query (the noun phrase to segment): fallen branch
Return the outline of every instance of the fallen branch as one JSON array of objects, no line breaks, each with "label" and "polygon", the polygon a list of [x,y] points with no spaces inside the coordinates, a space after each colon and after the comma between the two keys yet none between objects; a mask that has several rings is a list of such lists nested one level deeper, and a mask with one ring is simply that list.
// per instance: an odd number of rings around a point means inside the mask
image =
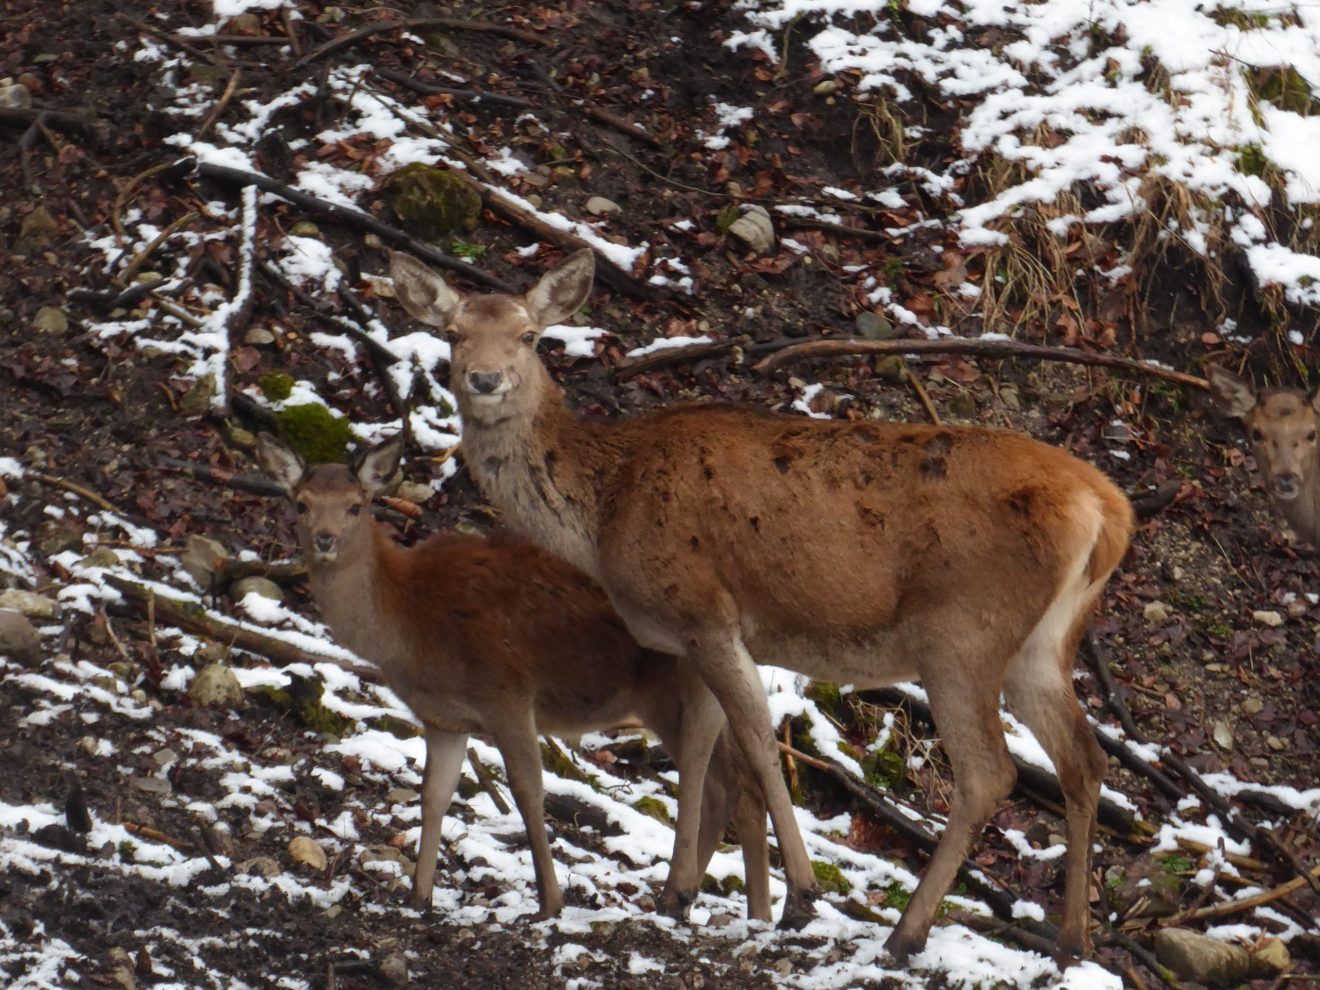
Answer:
[{"label": "fallen branch", "polygon": [[265,496],[278,497],[285,495],[283,488],[265,476],[237,473],[211,465],[200,464],[167,457],[157,461],[160,465],[221,486]]},{"label": "fallen branch", "polygon": [[473,748],[467,748],[467,758],[481,788],[491,799],[500,813],[506,815],[510,813],[511,809],[496,785],[493,773],[479,758]]},{"label": "fallen branch", "polygon": [[36,481],[46,485],[59,488],[72,493],[104,510],[114,513],[123,518],[131,518],[99,494],[83,486],[65,479],[34,470],[28,469],[24,473],[24,477],[29,477]]},{"label": "fallen branch", "polygon": [[342,223],[375,234],[435,266],[502,293],[516,294],[514,287],[495,276],[450,256],[361,210],[329,202],[261,174],[205,162],[197,162],[196,170],[201,177],[224,184],[242,186],[253,185],[306,210],[325,214]]},{"label": "fallen branch", "polygon": [[1320,864],[1305,874],[1294,878],[1285,883],[1250,897],[1220,903],[1182,912],[1164,919],[1162,924],[1166,926],[1182,925],[1187,922],[1220,917],[1244,912],[1276,901],[1320,877]]},{"label": "fallen branch", "polygon": [[1030,358],[1120,369],[1175,382],[1201,390],[1208,390],[1209,384],[1205,379],[1142,361],[1106,354],[1085,352],[1074,349],[1031,344],[1007,339],[990,340],[952,337],[939,339],[871,340],[854,338],[822,339],[794,344],[764,359],[754,366],[755,371],[765,374],[793,361],[856,355],[960,354],[988,358]]},{"label": "fallen branch", "polygon": [[293,72],[310,63],[342,49],[353,46],[375,35],[394,30],[410,31],[431,28],[493,34],[528,44],[550,46],[554,43],[548,39],[510,26],[478,21],[468,21],[447,17],[428,17],[399,20],[391,19],[378,22],[332,39],[297,59],[290,68]]},{"label": "fallen branch", "polygon": [[[1167,748],[1161,754],[1161,762],[1178,774],[1205,803],[1223,816],[1228,830],[1238,838],[1255,843],[1259,847],[1268,849],[1289,866],[1301,881],[1320,892],[1320,874],[1307,868],[1295,852],[1284,843],[1273,829],[1252,823],[1222,795],[1207,784],[1200,774]],[[1138,728],[1114,681],[1093,634],[1088,631],[1082,642],[1093,669],[1106,694],[1106,702],[1130,738],[1139,743],[1148,744],[1150,740]]]},{"label": "fallen branch", "polygon": [[457,99],[508,106],[517,109],[530,109],[535,105],[522,98],[476,90],[452,87],[426,82],[398,71],[383,67],[373,67],[373,73],[379,77],[423,95],[448,95]]},{"label": "fallen branch", "polygon": [[150,588],[115,575],[106,575],[105,581],[131,604],[145,611],[152,600],[156,618],[163,624],[175,625],[186,632],[203,635],[215,641],[268,658],[279,666],[329,664],[352,673],[367,683],[379,684],[384,682],[377,669],[342,659],[306,651],[284,640],[223,619],[211,613],[198,602],[162,594],[159,589]]},{"label": "fallen branch", "polygon": [[89,109],[83,113],[31,107],[2,107],[0,111],[0,125],[10,125],[30,127],[39,120],[50,126],[67,133],[90,134],[95,129],[94,111]]},{"label": "fallen branch", "polygon": [[734,352],[732,356],[735,364],[741,364],[746,356],[756,356],[769,353],[788,346],[795,342],[795,338],[780,338],[771,341],[753,342],[745,334],[725,340],[707,341],[677,347],[665,348],[631,359],[626,359],[614,367],[613,373],[617,380],[624,381],[635,376],[675,365],[717,357],[727,352]]}]

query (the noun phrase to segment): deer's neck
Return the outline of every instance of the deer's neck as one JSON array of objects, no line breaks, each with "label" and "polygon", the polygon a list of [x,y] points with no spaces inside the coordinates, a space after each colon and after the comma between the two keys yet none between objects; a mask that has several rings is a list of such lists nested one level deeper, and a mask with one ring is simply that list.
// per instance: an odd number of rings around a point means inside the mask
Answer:
[{"label": "deer's neck", "polygon": [[566,408],[562,391],[542,368],[537,400],[530,414],[496,421],[465,420],[461,445],[470,471],[487,498],[498,509],[508,525],[561,558],[592,574],[596,573],[595,535],[601,485],[610,462],[611,427],[583,421]]},{"label": "deer's neck", "polygon": [[319,562],[304,550],[307,561],[310,587],[322,617],[340,644],[384,669],[393,664],[398,654],[396,638],[389,624],[382,620],[378,591],[383,557],[402,552],[395,547],[381,525],[373,520],[358,527],[350,540],[343,545],[337,559],[331,563]]}]

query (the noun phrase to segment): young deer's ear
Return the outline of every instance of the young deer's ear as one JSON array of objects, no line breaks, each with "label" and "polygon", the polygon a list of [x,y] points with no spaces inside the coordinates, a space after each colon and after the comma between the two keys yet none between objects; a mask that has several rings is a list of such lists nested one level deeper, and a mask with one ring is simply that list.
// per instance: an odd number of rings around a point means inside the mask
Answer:
[{"label": "young deer's ear", "polygon": [[367,499],[396,490],[401,481],[400,466],[404,446],[402,437],[394,437],[355,455],[350,465],[363,489]]},{"label": "young deer's ear", "polygon": [[532,317],[542,328],[562,322],[571,316],[583,305],[591,290],[594,273],[594,255],[591,248],[583,248],[566,257],[558,266],[546,273],[528,293],[525,298]]},{"label": "young deer's ear", "polygon": [[398,300],[407,312],[419,321],[442,328],[448,326],[461,297],[450,287],[446,281],[427,266],[411,256],[398,252],[390,252],[390,270]]},{"label": "young deer's ear", "polygon": [[256,442],[256,455],[258,463],[266,474],[282,488],[290,498],[306,472],[306,465],[301,456],[270,434],[264,432],[258,435]]},{"label": "young deer's ear", "polygon": [[1256,406],[1256,394],[1252,386],[1241,378],[1218,365],[1210,364],[1207,368],[1207,376],[1210,383],[1212,396],[1219,409],[1227,416],[1241,418],[1247,415]]}]

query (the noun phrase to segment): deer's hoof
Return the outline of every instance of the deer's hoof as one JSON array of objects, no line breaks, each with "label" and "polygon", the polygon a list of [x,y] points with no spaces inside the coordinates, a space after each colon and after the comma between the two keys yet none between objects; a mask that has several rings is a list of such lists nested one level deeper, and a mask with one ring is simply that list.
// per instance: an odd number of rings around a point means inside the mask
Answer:
[{"label": "deer's hoof", "polygon": [[804,927],[815,917],[814,894],[813,890],[790,889],[786,896],[783,909],[778,927],[783,930],[798,930]]},{"label": "deer's hoof", "polygon": [[885,950],[893,963],[901,965],[906,964],[912,955],[919,953],[924,950],[926,943],[926,935],[912,935],[902,930],[900,921],[900,927],[896,928],[885,943]]},{"label": "deer's hoof", "polygon": [[694,897],[666,887],[657,901],[656,908],[657,913],[681,921],[687,921]]}]

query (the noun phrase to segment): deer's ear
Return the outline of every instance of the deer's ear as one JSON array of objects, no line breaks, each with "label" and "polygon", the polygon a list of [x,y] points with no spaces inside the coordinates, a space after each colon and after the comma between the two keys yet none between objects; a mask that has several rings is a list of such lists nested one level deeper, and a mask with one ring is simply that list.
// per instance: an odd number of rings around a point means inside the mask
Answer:
[{"label": "deer's ear", "polygon": [[265,473],[282,488],[287,496],[292,497],[294,491],[301,482],[306,472],[306,465],[301,456],[270,434],[264,432],[258,435],[256,442],[256,456],[259,464]]},{"label": "deer's ear", "polygon": [[390,252],[390,270],[398,300],[407,312],[416,319],[433,326],[444,327],[448,326],[461,298],[444,279],[424,264],[411,256],[398,252]]},{"label": "deer's ear", "polygon": [[1256,406],[1256,394],[1252,386],[1241,378],[1216,364],[1207,365],[1207,374],[1211,387],[1211,394],[1218,408],[1227,416],[1241,418],[1247,415]]},{"label": "deer's ear", "polygon": [[397,489],[400,480],[399,472],[403,449],[403,437],[394,437],[364,451],[354,457],[351,466],[368,499],[372,499],[381,494]]},{"label": "deer's ear", "polygon": [[591,248],[583,248],[566,257],[558,266],[546,273],[525,297],[531,316],[542,328],[562,322],[574,314],[584,303],[591,290],[594,273],[594,255]]}]

